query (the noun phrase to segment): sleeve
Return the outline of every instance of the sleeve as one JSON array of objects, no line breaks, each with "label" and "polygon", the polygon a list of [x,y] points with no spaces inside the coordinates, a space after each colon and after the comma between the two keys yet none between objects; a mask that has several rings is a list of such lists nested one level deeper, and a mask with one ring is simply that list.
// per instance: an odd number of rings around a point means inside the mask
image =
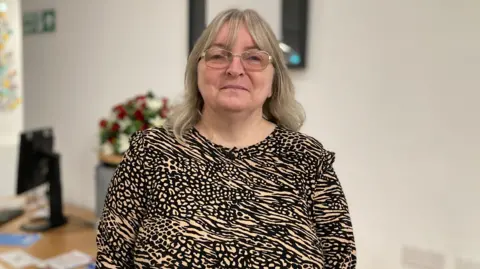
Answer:
[{"label": "sleeve", "polygon": [[143,132],[139,131],[131,135],[129,148],[122,161],[117,167],[109,184],[102,213],[99,220],[96,239],[97,245],[97,249],[96,268],[133,268],[133,250],[135,243],[137,233],[143,217],[146,211],[147,187],[147,179],[149,176],[149,170],[146,165],[147,159],[147,151],[145,143],[145,136]]},{"label": "sleeve", "polygon": [[317,178],[313,194],[314,216],[316,224],[316,231],[317,235],[320,239],[322,248],[325,256],[325,269],[352,269],[356,268],[357,259],[356,256],[356,249],[352,224],[346,199],[342,187],[332,166],[335,158],[334,152],[328,152],[320,162],[320,166],[317,172]]}]

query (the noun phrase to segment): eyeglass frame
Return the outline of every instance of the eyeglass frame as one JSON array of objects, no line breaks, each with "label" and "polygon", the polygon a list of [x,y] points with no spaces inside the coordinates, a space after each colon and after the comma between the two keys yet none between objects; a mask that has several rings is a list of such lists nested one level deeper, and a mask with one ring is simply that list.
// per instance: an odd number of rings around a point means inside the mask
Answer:
[{"label": "eyeglass frame", "polygon": [[[231,54],[232,55],[231,60],[230,60],[228,65],[227,66],[231,64],[233,60],[234,57],[239,57],[241,61],[244,66],[245,67],[242,56],[244,54],[251,51],[252,50],[249,50],[245,51],[240,54],[235,54],[231,51],[223,48],[215,48],[211,47],[206,49],[200,54],[199,60],[204,59],[208,50],[215,49],[217,49],[225,51]],[[253,71],[262,71],[266,69],[268,65],[272,63],[273,62],[273,58],[272,57],[267,51],[262,50],[258,50],[255,52],[260,52],[266,54],[268,57],[268,64],[264,65],[266,66],[261,69],[255,70]]]}]

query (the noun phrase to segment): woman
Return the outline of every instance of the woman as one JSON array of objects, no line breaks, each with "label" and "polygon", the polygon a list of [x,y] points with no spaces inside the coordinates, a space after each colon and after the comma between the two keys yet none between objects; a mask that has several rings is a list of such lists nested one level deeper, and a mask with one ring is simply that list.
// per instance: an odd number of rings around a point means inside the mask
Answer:
[{"label": "woman", "polygon": [[186,67],[186,100],[172,112],[165,126],[136,133],[131,139],[131,144],[111,182],[99,226],[97,264],[98,268],[153,268],[356,268],[356,249],[347,204],[340,184],[332,167],[334,154],[324,149],[318,140],[298,132],[304,121],[303,108],[294,100],[294,90],[275,37],[267,23],[254,11],[232,9],[220,13],[205,30],[192,51]]}]

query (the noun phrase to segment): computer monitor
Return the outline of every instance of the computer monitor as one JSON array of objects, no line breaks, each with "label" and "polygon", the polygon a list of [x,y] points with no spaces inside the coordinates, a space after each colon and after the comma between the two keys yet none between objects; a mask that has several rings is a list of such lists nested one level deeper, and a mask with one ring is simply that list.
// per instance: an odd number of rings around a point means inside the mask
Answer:
[{"label": "computer monitor", "polygon": [[54,139],[53,130],[50,128],[44,128],[23,132],[20,138],[17,180],[17,189],[16,191],[17,195],[21,195],[46,183],[48,179],[44,176],[46,172],[45,170],[41,170],[46,168],[46,160],[39,157],[40,152],[49,153],[54,153]]},{"label": "computer monitor", "polygon": [[37,129],[25,132],[21,134],[18,163],[17,191],[17,195],[23,194],[44,184],[48,184],[48,196],[50,213],[47,217],[33,219],[29,222],[22,225],[22,229],[26,231],[35,231],[33,232],[45,231],[65,224],[67,220],[63,213],[63,207],[60,166],[60,155],[54,151],[54,133],[52,128],[45,128],[41,129]]}]

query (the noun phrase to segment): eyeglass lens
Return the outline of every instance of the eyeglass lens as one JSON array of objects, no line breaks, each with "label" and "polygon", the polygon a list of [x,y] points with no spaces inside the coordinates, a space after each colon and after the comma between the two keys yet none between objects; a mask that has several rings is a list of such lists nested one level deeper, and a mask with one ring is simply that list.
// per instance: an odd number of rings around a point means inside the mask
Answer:
[{"label": "eyeglass lens", "polygon": [[[266,52],[253,50],[251,51],[245,51],[240,55],[241,59],[244,64],[245,68],[249,69],[256,70],[264,69],[269,63],[269,56]],[[205,56],[205,60],[208,65],[214,68],[223,68],[229,65],[235,56],[229,51],[222,49],[213,48],[206,51]]]}]

